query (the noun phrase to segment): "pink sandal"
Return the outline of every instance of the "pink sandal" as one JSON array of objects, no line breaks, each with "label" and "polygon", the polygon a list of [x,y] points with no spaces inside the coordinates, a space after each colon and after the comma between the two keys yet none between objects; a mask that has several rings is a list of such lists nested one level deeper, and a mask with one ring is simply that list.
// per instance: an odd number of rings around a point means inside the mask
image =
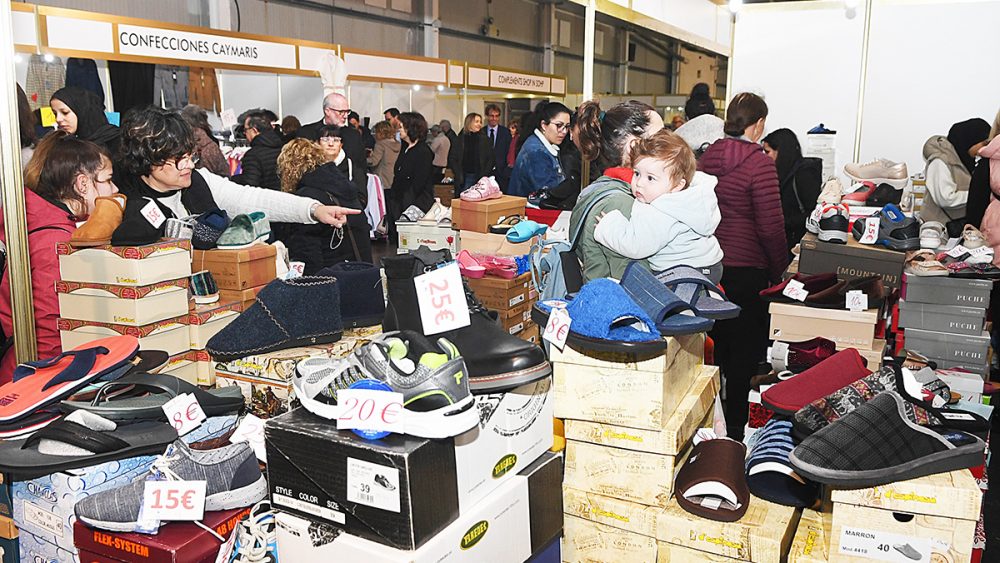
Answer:
[{"label": "pink sandal", "polygon": [[477,279],[481,278],[487,273],[487,269],[466,250],[462,250],[456,258],[462,275],[468,278]]}]

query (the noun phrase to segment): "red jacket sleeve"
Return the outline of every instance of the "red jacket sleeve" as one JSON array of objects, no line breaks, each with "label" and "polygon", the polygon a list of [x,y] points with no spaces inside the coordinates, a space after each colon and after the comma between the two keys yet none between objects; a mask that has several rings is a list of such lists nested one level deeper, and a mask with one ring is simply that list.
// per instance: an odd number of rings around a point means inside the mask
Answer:
[{"label": "red jacket sleeve", "polygon": [[31,257],[33,304],[35,309],[36,339],[38,346],[38,358],[46,358],[62,352],[61,341],[57,323],[59,312],[58,298],[55,289],[55,285],[59,278],[59,263],[55,248],[57,242],[69,241],[70,234],[60,230],[52,229],[35,233],[31,242]]},{"label": "red jacket sleeve", "polygon": [[779,183],[775,166],[771,160],[761,152],[752,156],[755,160],[750,190],[754,216],[754,223],[763,248],[768,265],[768,273],[771,281],[779,281],[789,262],[787,248],[783,212],[781,204]]}]

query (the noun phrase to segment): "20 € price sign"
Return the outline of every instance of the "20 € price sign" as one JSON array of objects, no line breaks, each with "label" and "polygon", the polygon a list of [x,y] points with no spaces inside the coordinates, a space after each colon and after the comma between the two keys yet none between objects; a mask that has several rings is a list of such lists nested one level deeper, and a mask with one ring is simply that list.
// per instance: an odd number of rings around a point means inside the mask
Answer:
[{"label": "20 \u20ac price sign", "polygon": [[168,423],[172,425],[177,432],[179,436],[183,436],[200,425],[207,418],[203,410],[194,395],[190,393],[184,393],[175,397],[163,405],[162,408],[167,417]]},{"label": "20 \u20ac price sign", "polygon": [[180,520],[191,521],[198,521],[202,519],[204,514],[206,494],[206,481],[171,481],[146,481],[142,510],[142,514],[147,517],[162,521]]},{"label": "20 \u20ac price sign", "polygon": [[419,310],[425,335],[432,335],[464,327],[470,324],[469,310],[458,265],[454,262],[415,278]]},{"label": "20 \u20ac price sign", "polygon": [[402,393],[381,390],[367,389],[344,389],[337,392],[337,404],[343,409],[337,421],[338,430],[356,429],[386,432],[404,433],[405,425]]}]

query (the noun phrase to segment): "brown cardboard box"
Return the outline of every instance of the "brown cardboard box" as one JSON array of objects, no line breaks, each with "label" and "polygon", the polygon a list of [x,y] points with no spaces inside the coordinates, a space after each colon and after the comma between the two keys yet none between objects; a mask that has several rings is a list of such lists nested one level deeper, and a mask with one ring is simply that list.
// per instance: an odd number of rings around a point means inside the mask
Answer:
[{"label": "brown cardboard box", "polygon": [[540,327],[531,322],[531,325],[516,335],[523,340],[537,344],[541,343],[540,332]]},{"label": "brown cardboard box", "polygon": [[661,431],[702,370],[705,334],[667,338],[667,349],[654,357],[640,360],[617,354],[585,354],[567,345],[561,352],[553,346],[550,351],[555,387],[555,416],[559,418],[596,422]]},{"label": "brown cardboard box", "polygon": [[832,514],[827,512],[820,512],[804,508],[787,557],[788,563],[824,563],[829,561],[831,556],[831,540]]},{"label": "brown cardboard box", "polygon": [[508,317],[501,316],[501,325],[511,334],[516,334],[528,327],[534,324],[530,316],[530,311],[523,311],[520,315],[516,315]]},{"label": "brown cardboard box", "polygon": [[663,427],[657,430],[640,429],[586,421],[565,420],[565,436],[567,440],[574,440],[644,452],[666,455],[678,455],[691,439],[698,428],[711,426],[714,412],[714,404],[720,388],[719,368],[714,366],[702,366],[701,373]]},{"label": "brown cardboard box", "polygon": [[662,512],[662,508],[632,502],[580,490],[564,484],[563,489],[563,510],[565,514],[585,519],[599,524],[621,529],[648,537],[655,538],[658,515]]},{"label": "brown cardboard box", "polygon": [[675,498],[671,499],[658,520],[657,539],[661,542],[754,563],[778,563],[790,545],[798,523],[799,513],[795,508],[770,503],[757,497],[751,497],[747,512],[737,522],[720,522],[694,516],[681,508]]},{"label": "brown cardboard box", "polygon": [[[969,470],[958,470],[866,489],[848,490],[834,490],[831,496],[834,503],[831,542],[831,561],[849,562],[867,560],[866,553],[875,553],[879,545],[888,545],[891,550],[896,545],[907,544],[932,561],[970,561],[977,522],[982,504],[982,493]],[[874,536],[864,541],[864,536]]]},{"label": "brown cardboard box", "polygon": [[534,238],[522,243],[513,243],[508,241],[505,235],[470,231],[463,231],[461,235],[460,248],[474,254],[478,253],[490,255],[509,256],[522,256],[530,253],[532,244],[538,239]]},{"label": "brown cardboard box", "polygon": [[513,279],[506,279],[493,276],[487,276],[477,279],[468,279],[467,282],[477,297],[486,307],[503,312],[518,308],[538,297],[535,291],[531,274],[525,273]]},{"label": "brown cardboard box", "polygon": [[495,224],[503,217],[514,215],[525,215],[526,198],[504,195],[500,198],[477,202],[470,202],[455,198],[451,203],[452,213],[452,224],[455,229],[474,231],[482,233],[489,233],[489,227]]},{"label": "brown cardboard box", "polygon": [[665,507],[671,497],[676,472],[683,464],[687,452],[678,456],[654,454],[571,440],[567,440],[565,454],[565,466],[564,483],[573,488],[645,505]]},{"label": "brown cardboard box", "polygon": [[276,278],[276,250],[273,245],[259,244],[244,249],[226,250],[217,249],[205,251],[193,250],[192,272],[205,270],[210,271],[220,290],[243,290],[268,284]]},{"label": "brown cardboard box", "polygon": [[564,534],[562,560],[565,563],[582,563],[605,562],[626,563],[649,563],[657,560],[657,543],[655,538],[597,523],[570,515],[564,515]]},{"label": "brown cardboard box", "polygon": [[805,274],[816,274],[830,272],[836,273],[839,279],[850,280],[873,275],[880,275],[887,288],[898,289],[901,285],[901,279],[906,252],[893,251],[881,246],[860,244],[850,236],[846,245],[819,241],[814,234],[808,233],[802,238],[798,272]]},{"label": "brown cardboard box", "polygon": [[833,341],[840,347],[852,347],[872,350],[874,342],[875,327],[879,317],[878,311],[874,309],[860,312],[854,312],[847,310],[813,308],[798,304],[778,303],[771,303],[769,308],[770,316],[770,329],[769,338],[786,342],[806,341],[819,335]]},{"label": "brown cardboard box", "polygon": [[192,350],[203,350],[207,344],[208,340],[236,318],[243,309],[243,303],[235,301],[228,301],[220,299],[217,303],[196,305],[194,310],[189,313],[189,324],[190,346]]},{"label": "brown cardboard box", "polygon": [[241,290],[224,290],[220,289],[219,293],[221,302],[234,302],[239,304],[241,311],[244,311],[252,305],[256,299],[256,295],[266,286],[262,285]]}]

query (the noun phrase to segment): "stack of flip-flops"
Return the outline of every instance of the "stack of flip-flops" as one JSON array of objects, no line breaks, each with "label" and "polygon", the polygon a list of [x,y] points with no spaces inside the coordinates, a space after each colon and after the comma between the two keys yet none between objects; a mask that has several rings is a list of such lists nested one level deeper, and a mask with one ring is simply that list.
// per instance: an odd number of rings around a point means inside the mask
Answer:
[{"label": "stack of flip-flops", "polygon": [[627,351],[640,354],[660,352],[667,345],[661,336],[675,336],[710,331],[716,319],[729,319],[738,316],[740,308],[726,299],[724,293],[697,269],[680,265],[655,276],[640,262],[632,262],[626,267],[620,282],[605,278],[593,280],[584,285],[576,295],[560,300],[546,300],[535,304],[532,313],[533,320],[540,326],[546,326],[552,308],[564,308],[572,320],[567,343],[581,348],[602,351]]}]

